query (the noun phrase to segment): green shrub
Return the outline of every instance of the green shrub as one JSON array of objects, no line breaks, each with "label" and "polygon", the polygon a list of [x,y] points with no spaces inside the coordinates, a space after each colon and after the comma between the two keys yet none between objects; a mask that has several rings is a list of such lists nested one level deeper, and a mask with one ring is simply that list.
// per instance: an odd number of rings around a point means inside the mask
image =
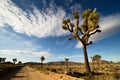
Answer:
[{"label": "green shrub", "polygon": [[57,70],[55,69],[51,69],[51,71],[57,73]]}]

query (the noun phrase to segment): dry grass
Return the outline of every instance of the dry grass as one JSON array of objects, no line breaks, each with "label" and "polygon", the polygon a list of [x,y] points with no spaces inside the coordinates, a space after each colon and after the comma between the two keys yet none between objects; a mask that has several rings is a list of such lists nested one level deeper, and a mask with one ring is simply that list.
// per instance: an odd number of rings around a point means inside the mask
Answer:
[{"label": "dry grass", "polygon": [[23,65],[19,65],[7,64],[0,64],[0,76],[3,76],[12,72],[16,70],[21,68]]},{"label": "dry grass", "polygon": [[[85,71],[85,65],[83,64],[78,64],[80,65],[76,64],[77,65],[73,64],[74,65],[70,64],[69,66],[69,70],[70,74],[67,75],[71,76],[76,77],[76,80],[79,79],[84,78],[86,80],[120,80],[120,64],[118,63],[108,63],[104,64],[100,64],[99,68],[96,63],[94,66],[94,68],[92,64],[90,64],[90,66],[93,73],[94,71],[94,74],[89,76],[86,76],[84,75]],[[40,65],[37,65],[31,66],[43,72],[44,73],[49,75],[50,77],[50,73],[51,71],[53,75],[54,72],[54,76],[56,74],[62,75],[58,77],[63,78],[63,75],[66,69],[65,67],[65,63],[64,65],[44,65],[44,66],[41,70]]]}]

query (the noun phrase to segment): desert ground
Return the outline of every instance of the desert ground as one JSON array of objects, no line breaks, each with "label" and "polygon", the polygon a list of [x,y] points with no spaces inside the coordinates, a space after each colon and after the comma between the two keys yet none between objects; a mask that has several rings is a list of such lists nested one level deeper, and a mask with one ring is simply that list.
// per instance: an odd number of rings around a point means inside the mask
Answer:
[{"label": "desert ground", "polygon": [[[91,75],[86,75],[85,73],[86,69],[85,71],[85,65],[84,63],[80,63],[70,62],[68,64],[68,68],[66,68],[66,63],[64,61],[60,62],[62,61],[58,62],[52,62],[44,63],[41,68],[41,64],[39,63],[34,63],[18,64],[0,64],[0,80],[120,80],[120,63],[108,62],[102,61],[99,63],[99,67],[97,63],[90,63],[90,65],[92,73]],[[68,73],[66,75],[66,71],[67,69]]]},{"label": "desert ground", "polygon": [[5,76],[1,77],[0,80],[82,80],[84,79],[79,79],[68,76],[63,74],[59,74],[51,73],[48,75],[47,75],[44,73],[38,70],[32,68],[28,66],[24,66],[26,67],[22,67],[21,69],[14,72]]}]

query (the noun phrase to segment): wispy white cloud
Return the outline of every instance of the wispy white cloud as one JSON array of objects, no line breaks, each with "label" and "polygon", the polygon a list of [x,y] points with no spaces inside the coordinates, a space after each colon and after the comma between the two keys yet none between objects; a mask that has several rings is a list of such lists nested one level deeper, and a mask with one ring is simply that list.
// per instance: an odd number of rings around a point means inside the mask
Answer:
[{"label": "wispy white cloud", "polygon": [[79,13],[82,9],[82,5],[80,4],[75,4],[71,6],[70,9],[72,12],[77,11],[79,11]]},{"label": "wispy white cloud", "polygon": [[51,58],[53,55],[50,53],[46,51],[36,52],[31,52],[19,50],[0,50],[0,53],[11,55],[20,55],[29,56],[38,57],[43,56],[47,58]]},{"label": "wispy white cloud", "polygon": [[28,51],[35,51],[39,49],[40,51],[42,47],[40,46],[38,46],[34,44],[34,40],[23,39],[21,35],[20,37],[20,35],[15,33],[16,32],[12,32],[8,27],[0,27],[0,45],[1,43],[0,49],[16,49]]},{"label": "wispy white cloud", "polygon": [[[48,8],[45,10],[46,12],[41,11],[36,7],[34,5],[30,6],[33,8],[33,12],[29,11],[29,13],[28,13],[24,11],[15,4],[10,0],[2,0],[2,2],[0,4],[0,9],[1,13],[0,14],[0,26],[4,26],[6,24],[10,25],[16,32],[25,34],[31,36],[35,36],[41,38],[52,36],[60,36],[66,34],[66,32],[61,29],[61,23],[62,25],[61,21],[63,17],[64,18],[66,14],[66,13],[62,8],[58,7],[55,6],[51,4],[50,8]],[[56,10],[52,9],[53,6],[56,7]]]},{"label": "wispy white cloud", "polygon": [[[119,14],[114,14],[106,16],[102,16],[100,19],[99,26],[100,24],[100,29],[103,31],[101,33],[97,33],[90,37],[90,40],[94,42],[98,41],[99,40],[103,39],[112,35],[118,32],[119,30],[120,32],[120,21],[119,23],[120,19],[120,14],[118,13]],[[82,47],[80,43],[78,42],[75,47],[76,48],[81,48]]]}]

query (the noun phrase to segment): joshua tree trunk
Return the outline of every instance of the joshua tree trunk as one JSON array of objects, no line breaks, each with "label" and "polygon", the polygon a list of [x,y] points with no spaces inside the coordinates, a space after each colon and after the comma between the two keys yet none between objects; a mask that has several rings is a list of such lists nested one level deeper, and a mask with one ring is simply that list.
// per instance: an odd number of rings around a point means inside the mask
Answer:
[{"label": "joshua tree trunk", "polygon": [[97,60],[98,70],[99,68],[99,60]]},{"label": "joshua tree trunk", "polygon": [[41,62],[41,69],[43,64],[41,60]]},{"label": "joshua tree trunk", "polygon": [[68,73],[69,72],[68,69],[68,61],[66,61],[66,72]]},{"label": "joshua tree trunk", "polygon": [[68,66],[68,62],[69,58],[65,58],[66,67],[65,74],[68,74],[69,72]]},{"label": "joshua tree trunk", "polygon": [[94,62],[92,62],[93,68],[94,70]]},{"label": "joshua tree trunk", "polygon": [[86,45],[83,44],[83,46],[84,58],[86,68],[86,72],[87,74],[91,73],[91,72],[89,64],[87,52]]}]

